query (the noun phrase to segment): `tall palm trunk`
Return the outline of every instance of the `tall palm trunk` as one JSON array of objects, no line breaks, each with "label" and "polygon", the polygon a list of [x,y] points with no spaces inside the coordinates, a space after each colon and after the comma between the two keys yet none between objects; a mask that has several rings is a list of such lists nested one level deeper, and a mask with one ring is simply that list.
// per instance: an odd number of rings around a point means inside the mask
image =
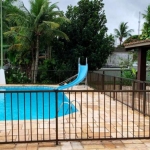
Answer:
[{"label": "tall palm trunk", "polygon": [[37,35],[36,44],[36,49],[35,60],[34,73],[34,78],[33,79],[35,80],[33,80],[35,84],[36,82],[38,70],[38,66],[39,56],[39,35]]}]

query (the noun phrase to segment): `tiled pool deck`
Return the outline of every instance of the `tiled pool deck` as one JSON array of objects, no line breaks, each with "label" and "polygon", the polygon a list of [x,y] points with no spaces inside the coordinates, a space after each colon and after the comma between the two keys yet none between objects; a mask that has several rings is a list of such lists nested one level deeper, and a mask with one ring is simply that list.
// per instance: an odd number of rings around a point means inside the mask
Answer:
[{"label": "tiled pool deck", "polygon": [[121,150],[150,150],[150,140],[118,140],[116,141],[95,141],[71,142],[60,142],[59,146],[57,146],[53,143],[38,143],[20,144],[4,144],[0,145],[0,150],[112,150],[116,149]]},{"label": "tiled pool deck", "polygon": [[[63,142],[59,142],[59,145],[57,146],[52,142],[38,143],[34,143],[14,144],[0,144],[0,150],[103,150],[103,149],[107,150],[111,149],[111,150],[115,149],[122,150],[150,150],[150,140],[144,140],[121,140],[107,141],[109,140],[101,141],[83,141],[81,142],[77,141],[73,142],[75,141],[69,142],[71,141]],[[109,109],[110,102],[110,98],[106,98],[105,100],[105,104]],[[101,131],[103,134],[105,129],[105,131],[107,130],[109,136],[109,127],[104,129],[103,125],[101,125]],[[121,132],[118,131],[121,130],[121,126],[119,129],[119,121],[122,121],[118,119],[118,126],[117,130],[119,134],[118,133],[118,137],[120,136],[121,138]],[[128,135],[132,137],[132,127],[133,126],[129,127]],[[65,127],[66,134],[66,138],[67,136],[67,117],[65,117],[65,123],[66,129]],[[94,127],[95,135],[94,133],[95,137],[97,132],[98,134],[99,128],[96,124],[97,127]],[[84,109],[84,106],[82,112],[85,116],[85,120],[86,118],[86,114],[87,108],[85,107]],[[3,123],[0,122],[0,134],[1,132],[2,134]],[[114,128],[114,138],[115,136],[116,131],[115,126],[115,122],[114,125],[112,120],[112,125]],[[124,113],[125,114],[126,114],[127,107],[123,105]],[[20,130],[24,131],[23,124],[22,126],[20,121]],[[121,111],[118,111],[117,115],[119,116],[123,115],[121,113]],[[78,117],[77,122],[80,122],[80,116],[78,113]],[[74,123],[73,119],[71,123],[72,125],[72,129],[74,125]],[[39,126],[43,127],[42,123],[39,122]],[[60,129],[59,133],[61,133],[58,135],[62,136],[61,132],[63,132]],[[11,127],[10,130],[8,134],[8,138],[11,131]],[[124,115],[124,122],[125,120],[126,116],[127,115]],[[96,120],[96,118],[94,118],[95,120],[95,124],[97,123]],[[111,109],[113,110],[111,111],[115,113],[115,110]],[[59,126],[61,128],[61,120]],[[83,128],[86,128],[86,125],[85,127],[83,123]],[[1,134],[0,140],[3,138]],[[35,128],[37,127],[35,121]],[[102,97],[100,98],[103,98],[103,94],[101,94]],[[109,119],[105,121],[107,122],[108,121],[109,123]],[[92,134],[92,130],[91,128],[91,133],[88,134]],[[112,106],[113,104],[113,100],[111,104]],[[102,112],[104,112],[103,108],[102,110],[101,108]],[[127,126],[122,127],[125,129],[126,127]],[[142,133],[142,129],[140,133],[141,135]],[[147,131],[147,134],[149,134],[149,131]],[[111,133],[111,134],[113,138],[113,133]],[[92,108],[89,108],[89,112],[90,110]],[[141,121],[142,119],[143,115],[142,117],[141,115]],[[128,134],[124,132],[123,134]],[[40,132],[39,134],[39,139],[40,137]],[[129,112],[132,114],[132,111]],[[134,114],[135,116],[136,119],[136,114]],[[73,136],[74,136],[74,134],[70,135]],[[73,99],[73,95],[72,93],[72,97]],[[85,96],[87,95],[83,95],[83,97]],[[93,111],[97,111],[96,109]],[[107,114],[107,110],[106,108],[106,112]],[[46,125],[45,123],[45,127],[46,129]],[[79,95],[78,100],[80,97]],[[102,106],[101,106],[102,108],[104,107]],[[28,128],[27,125],[26,128]],[[86,133],[85,136],[87,136]],[[118,106],[120,105],[119,103]],[[102,115],[101,118],[103,117]]]}]

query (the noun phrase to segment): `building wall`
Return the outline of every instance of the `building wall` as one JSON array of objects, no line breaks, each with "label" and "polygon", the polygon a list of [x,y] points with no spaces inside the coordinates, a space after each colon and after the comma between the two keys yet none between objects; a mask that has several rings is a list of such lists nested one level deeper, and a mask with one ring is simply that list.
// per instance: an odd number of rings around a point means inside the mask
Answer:
[{"label": "building wall", "polygon": [[126,62],[126,63],[130,61],[131,61],[132,57],[132,54],[128,52],[114,52],[113,54],[108,57],[106,65],[109,66],[120,67],[121,63],[122,62]]}]

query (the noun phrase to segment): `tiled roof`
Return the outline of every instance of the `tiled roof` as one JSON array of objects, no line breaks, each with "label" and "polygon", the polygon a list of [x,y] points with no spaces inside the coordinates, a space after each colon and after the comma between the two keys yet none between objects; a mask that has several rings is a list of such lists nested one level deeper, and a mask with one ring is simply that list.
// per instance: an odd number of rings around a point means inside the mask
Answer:
[{"label": "tiled roof", "polygon": [[124,44],[125,49],[128,50],[132,50],[140,47],[146,49],[150,48],[150,39],[146,40],[142,40],[128,43]]},{"label": "tiled roof", "polygon": [[[134,45],[139,44],[144,44],[145,43],[146,45],[147,41],[149,43],[150,41],[150,39],[146,39],[148,40],[141,40],[133,42],[127,43],[124,44],[124,46]],[[149,45],[149,44],[148,44],[148,45]]]}]

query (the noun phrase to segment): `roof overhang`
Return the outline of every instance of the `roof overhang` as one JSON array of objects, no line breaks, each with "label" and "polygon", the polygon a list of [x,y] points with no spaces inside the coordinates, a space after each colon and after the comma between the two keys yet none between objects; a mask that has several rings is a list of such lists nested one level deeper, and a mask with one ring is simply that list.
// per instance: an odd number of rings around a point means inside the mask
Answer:
[{"label": "roof overhang", "polygon": [[147,49],[150,48],[150,40],[141,40],[143,41],[139,41],[130,43],[124,44],[126,50],[131,50],[139,48]]}]

